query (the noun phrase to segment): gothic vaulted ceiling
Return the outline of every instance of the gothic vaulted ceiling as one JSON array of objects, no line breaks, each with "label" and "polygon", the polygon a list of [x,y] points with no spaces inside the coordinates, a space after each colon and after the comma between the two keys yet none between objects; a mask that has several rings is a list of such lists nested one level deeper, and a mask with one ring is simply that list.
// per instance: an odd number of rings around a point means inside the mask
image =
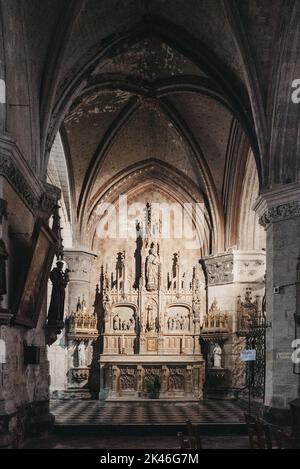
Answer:
[{"label": "gothic vaulted ceiling", "polygon": [[[117,181],[147,165],[155,164],[158,176],[166,166],[174,170],[191,185],[195,185],[206,204],[213,226],[224,230],[233,190],[241,190],[241,181],[250,147],[254,155],[261,189],[280,178],[290,177],[288,168],[282,163],[280,175],[274,173],[274,160],[283,162],[282,149],[277,147],[273,125],[280,129],[279,115],[274,118],[272,106],[280,104],[271,77],[286,58],[286,40],[294,33],[288,58],[298,66],[299,62],[294,60],[299,48],[297,20],[299,13],[296,3],[279,0],[250,1],[204,0],[75,0],[69,3],[58,0],[43,0],[43,10],[39,0],[24,0],[22,10],[29,57],[34,57],[30,64],[31,81],[39,84],[31,101],[38,102],[40,124],[37,129],[40,154],[44,157],[40,172],[45,172],[50,151],[56,135],[60,131],[67,156],[75,214],[81,224],[87,220],[96,203]],[[17,17],[8,4],[3,9],[3,16]],[[291,132],[285,138],[292,138]]]}]

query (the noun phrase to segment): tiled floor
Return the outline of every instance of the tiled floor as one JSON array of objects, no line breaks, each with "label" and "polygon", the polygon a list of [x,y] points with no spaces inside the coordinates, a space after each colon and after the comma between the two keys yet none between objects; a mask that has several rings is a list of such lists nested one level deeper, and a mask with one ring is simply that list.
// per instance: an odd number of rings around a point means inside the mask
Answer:
[{"label": "tiled floor", "polygon": [[183,424],[188,419],[197,424],[226,424],[243,423],[243,413],[236,403],[231,401],[204,401],[197,403],[191,403],[143,402],[110,402],[69,400],[71,401],[52,401],[51,406],[51,412],[56,416],[56,424],[61,425],[152,425],[170,425]]},{"label": "tiled floor", "polygon": [[[56,416],[56,432],[46,439],[33,441],[26,445],[26,448],[35,449],[43,448],[56,449],[70,449],[74,448],[87,449],[178,449],[177,426],[185,425],[187,418],[196,424],[211,425],[214,430],[214,425],[239,424],[244,423],[243,412],[234,401],[204,401],[196,403],[144,401],[138,402],[110,402],[70,400],[61,401],[57,400],[51,402],[51,412]],[[214,436],[212,432],[207,435],[203,434],[202,440],[204,449],[248,449],[248,439],[245,435],[227,436]],[[171,428],[173,435],[168,432],[164,433],[164,428]]]}]

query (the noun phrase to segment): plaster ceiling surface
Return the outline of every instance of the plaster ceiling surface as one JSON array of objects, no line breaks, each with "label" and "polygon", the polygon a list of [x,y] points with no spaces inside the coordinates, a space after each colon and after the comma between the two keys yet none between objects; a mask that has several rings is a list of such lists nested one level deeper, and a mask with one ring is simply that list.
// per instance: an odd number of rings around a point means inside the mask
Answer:
[{"label": "plaster ceiling surface", "polygon": [[99,171],[95,185],[93,189],[93,194],[102,187],[113,175],[125,170],[132,165],[136,165],[140,162],[150,160],[154,158],[163,162],[167,163],[175,168],[197,183],[197,177],[191,161],[191,156],[183,137],[177,132],[172,122],[166,118],[163,111],[150,109],[146,106],[138,110],[136,114],[122,130],[119,134],[107,155]]},{"label": "plaster ceiling surface", "polygon": [[169,98],[172,103],[184,120],[188,128],[197,142],[200,149],[212,175],[213,180],[220,195],[222,190],[227,148],[231,125],[233,117],[224,107],[215,100],[203,95],[192,93],[187,94],[178,94]]}]

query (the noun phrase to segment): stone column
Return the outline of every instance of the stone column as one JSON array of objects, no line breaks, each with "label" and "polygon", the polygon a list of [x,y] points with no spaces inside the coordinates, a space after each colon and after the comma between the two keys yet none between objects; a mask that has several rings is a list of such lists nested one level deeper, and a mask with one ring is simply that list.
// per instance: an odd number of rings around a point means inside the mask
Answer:
[{"label": "stone column", "polygon": [[[4,245],[6,252],[8,249],[8,225],[7,220],[8,216],[7,201],[1,198],[2,192],[2,180],[1,182],[2,177],[0,175],[0,237],[1,241]],[[8,306],[8,295],[6,294],[0,298],[0,324],[8,324],[11,318],[11,314],[9,313]],[[8,291],[8,277],[9,279],[8,267],[9,263],[7,258],[5,267],[6,277],[6,288]]]},{"label": "stone column", "polygon": [[72,311],[76,311],[76,307],[79,296],[82,301],[83,296],[84,296],[88,310],[92,306],[94,298],[93,297],[94,291],[91,291],[90,280],[91,282],[91,274],[96,254],[88,251],[78,250],[70,250],[68,249],[64,251],[65,253],[64,258],[70,271],[70,281],[68,287],[68,298],[69,314]]},{"label": "stone column", "polygon": [[[266,255],[264,251],[251,251],[229,250],[227,252],[211,255],[204,259],[204,262],[207,274],[207,290],[208,312],[212,307],[216,299],[219,307],[221,314],[226,314],[228,319],[229,333],[226,338],[224,349],[224,364],[228,374],[228,382],[231,382],[228,388],[237,388],[241,389],[245,387],[246,375],[244,362],[240,361],[240,352],[246,348],[246,340],[241,338],[238,334],[238,297],[244,302],[246,297],[247,291],[251,291],[252,303],[259,297],[259,310],[261,309],[261,305],[265,290],[264,278],[266,266]],[[208,348],[206,348],[205,353],[206,364],[209,370],[211,366],[210,360],[211,356]],[[223,389],[227,386],[224,381],[222,385]],[[228,390],[228,396],[231,396],[229,389]],[[219,341],[216,336],[215,342]]]},{"label": "stone column", "polygon": [[297,333],[300,338],[300,330],[295,325],[294,315],[296,311],[296,295],[297,261],[300,251],[300,184],[288,184],[277,189],[263,193],[259,198],[255,208],[260,218],[260,223],[265,227],[267,235],[267,243],[266,308],[267,320],[272,323],[272,327],[267,330],[266,383],[265,405],[270,416],[283,415],[285,409],[288,409],[288,403],[299,396],[299,376],[293,375],[293,364],[291,359],[292,351],[292,343]]},{"label": "stone column", "polygon": [[[92,311],[95,295],[94,286],[91,288],[91,278],[94,260],[97,256],[93,253],[88,251],[71,249],[66,249],[64,252],[64,259],[70,272],[69,275],[70,280],[68,286],[66,294],[65,314],[67,318],[76,311],[79,298],[81,303],[84,297],[86,304],[87,311]],[[76,360],[77,347],[78,341],[83,338],[68,334],[68,330],[66,330],[66,342],[67,346],[65,351],[66,355],[67,370],[66,370],[68,378],[66,385],[67,389],[74,388],[81,388],[84,382],[86,381],[73,379],[76,375],[78,366],[78,360]],[[87,340],[86,336],[83,340]],[[87,388],[86,393],[88,394]]]}]

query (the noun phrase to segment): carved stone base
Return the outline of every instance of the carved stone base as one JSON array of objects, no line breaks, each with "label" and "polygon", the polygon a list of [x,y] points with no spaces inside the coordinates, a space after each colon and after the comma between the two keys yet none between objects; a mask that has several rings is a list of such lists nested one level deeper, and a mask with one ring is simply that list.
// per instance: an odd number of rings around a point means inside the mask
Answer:
[{"label": "carved stone base", "polygon": [[102,357],[100,361],[100,393],[99,398],[102,400],[133,400],[158,399],[176,401],[196,401],[203,398],[203,388],[205,376],[205,365],[201,356],[197,357],[185,357],[185,360],[177,360],[172,361],[170,357],[157,356],[155,361],[153,357],[139,356],[125,357],[124,361],[120,361],[120,356],[117,363],[117,357]]}]

